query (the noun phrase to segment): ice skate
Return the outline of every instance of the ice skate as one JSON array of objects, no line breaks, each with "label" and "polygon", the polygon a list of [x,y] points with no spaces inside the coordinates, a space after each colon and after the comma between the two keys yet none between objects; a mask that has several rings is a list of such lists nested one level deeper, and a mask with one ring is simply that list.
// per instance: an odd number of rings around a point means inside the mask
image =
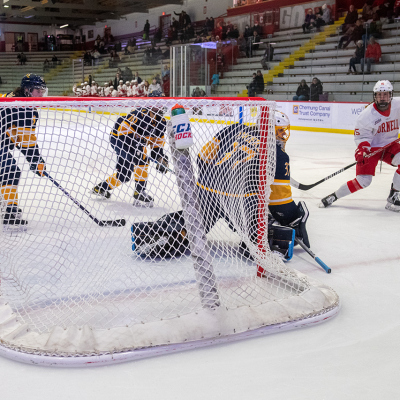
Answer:
[{"label": "ice skate", "polygon": [[108,191],[104,189],[98,185],[94,187],[91,192],[92,193],[94,194],[105,198],[108,199],[111,197],[111,193]]},{"label": "ice skate", "polygon": [[22,218],[22,210],[15,206],[8,206],[5,211],[3,215],[3,232],[16,231],[26,231],[28,222]]},{"label": "ice skate", "polygon": [[337,199],[337,197],[335,193],[333,193],[327,196],[322,199],[321,198],[321,203],[319,204],[319,208],[325,208],[331,206],[333,202],[335,202]]},{"label": "ice skate", "polygon": [[389,196],[387,199],[387,203],[385,207],[385,209],[396,212],[400,212],[400,191],[393,189],[393,185],[392,185]]},{"label": "ice skate", "polygon": [[144,191],[137,192],[139,191],[135,191],[133,204],[134,206],[141,207],[152,208],[154,204],[154,199],[143,190]]}]

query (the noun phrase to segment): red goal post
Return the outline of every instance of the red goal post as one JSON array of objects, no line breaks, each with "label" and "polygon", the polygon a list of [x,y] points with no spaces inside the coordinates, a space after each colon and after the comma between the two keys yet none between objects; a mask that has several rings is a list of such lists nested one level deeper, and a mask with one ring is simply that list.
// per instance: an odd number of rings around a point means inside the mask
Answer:
[{"label": "red goal post", "polygon": [[[32,145],[35,137],[48,174],[53,180],[33,174],[25,156],[17,149],[1,148],[14,172],[20,170],[20,178],[12,182],[10,170],[2,171],[1,186],[14,186],[18,193],[18,205],[27,224],[24,229],[2,225],[0,238],[0,354],[22,362],[58,366],[88,366],[109,364],[246,338],[321,322],[338,313],[339,299],[333,290],[293,269],[269,250],[267,234],[267,206],[275,165],[274,103],[256,98],[50,98],[0,98],[1,134],[17,145],[22,139],[17,130],[30,130]],[[241,169],[235,170],[237,179],[215,178],[215,204],[200,200],[198,154],[216,135],[227,127],[252,127],[259,140],[257,170],[252,170],[253,187],[258,187],[257,208],[249,211]],[[118,175],[121,155],[110,135],[119,119],[144,109],[143,128],[146,134],[136,132],[136,140],[153,135],[158,122],[165,118],[163,150],[169,161],[167,174],[159,173],[150,148],[140,153],[140,163],[130,160],[127,166],[129,177]],[[184,107],[190,121],[194,143],[189,149],[178,150],[174,143],[171,110],[177,103]],[[144,180],[154,200],[154,208],[140,208],[132,205],[136,186]],[[185,222],[178,232],[175,224],[163,225],[163,232],[151,230],[164,215],[182,211]],[[94,196],[91,189],[102,181],[110,182],[110,199]],[[184,249],[173,256],[166,254],[164,245],[178,237]],[[258,226],[257,243],[252,242],[248,214],[255,213]],[[210,230],[205,228],[204,215],[212,215],[217,207],[221,211]],[[103,227],[95,221],[125,220],[125,224]],[[4,189],[1,199],[2,216],[11,198]],[[244,242],[251,256],[244,256],[240,249]],[[32,112],[35,108],[37,115],[33,124]],[[140,253],[137,238],[143,241]]]}]

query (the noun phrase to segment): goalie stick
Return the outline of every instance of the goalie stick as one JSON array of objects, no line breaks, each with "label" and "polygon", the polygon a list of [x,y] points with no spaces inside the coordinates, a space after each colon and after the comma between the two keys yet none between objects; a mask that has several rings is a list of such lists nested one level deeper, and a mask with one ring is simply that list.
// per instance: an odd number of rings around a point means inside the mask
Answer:
[{"label": "goalie stick", "polygon": [[[357,162],[354,162],[349,165],[320,180],[315,183],[307,185],[299,183],[291,177],[290,180],[290,185],[295,188],[305,191],[306,191],[314,187],[335,176],[343,172],[348,169],[357,164]],[[396,140],[365,156],[366,160],[367,159],[385,150],[393,144],[395,143],[399,143],[400,142],[400,138]]]},{"label": "goalie stick", "polygon": [[95,217],[84,207],[65,190],[60,184],[45,171],[43,173],[44,177],[45,176],[59,189],[71,200],[87,215],[98,225],[102,227],[107,226],[122,227],[123,225],[124,227],[126,222],[125,219],[109,220],[100,220]]},{"label": "goalie stick", "polygon": [[295,240],[310,256],[323,268],[328,274],[331,273],[331,268],[330,268],[318,257],[304,244],[302,240],[296,237]]}]

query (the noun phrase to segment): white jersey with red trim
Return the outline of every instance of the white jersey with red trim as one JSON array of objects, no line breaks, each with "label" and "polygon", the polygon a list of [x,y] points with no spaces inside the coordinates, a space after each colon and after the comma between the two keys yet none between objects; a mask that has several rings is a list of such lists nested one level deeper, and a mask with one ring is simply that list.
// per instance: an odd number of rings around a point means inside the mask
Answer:
[{"label": "white jersey with red trim", "polygon": [[382,147],[392,142],[398,138],[399,131],[400,111],[400,97],[394,97],[390,104],[389,109],[383,112],[378,110],[375,103],[372,103],[363,110],[357,119],[354,134],[355,141],[357,146],[362,142],[367,141],[373,147]]},{"label": "white jersey with red trim", "polygon": [[96,86],[92,86],[91,89],[91,95],[93,96],[97,96],[98,92],[97,88]]}]

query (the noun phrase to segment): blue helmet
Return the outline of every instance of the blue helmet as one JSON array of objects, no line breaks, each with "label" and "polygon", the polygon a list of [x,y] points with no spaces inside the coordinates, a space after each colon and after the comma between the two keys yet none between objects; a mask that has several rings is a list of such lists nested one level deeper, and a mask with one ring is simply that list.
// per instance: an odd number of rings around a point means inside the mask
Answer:
[{"label": "blue helmet", "polygon": [[47,87],[45,82],[43,78],[38,75],[34,74],[27,74],[22,78],[20,87],[25,95],[25,96],[30,97],[33,90],[36,89],[41,89],[46,91],[47,94]]}]

